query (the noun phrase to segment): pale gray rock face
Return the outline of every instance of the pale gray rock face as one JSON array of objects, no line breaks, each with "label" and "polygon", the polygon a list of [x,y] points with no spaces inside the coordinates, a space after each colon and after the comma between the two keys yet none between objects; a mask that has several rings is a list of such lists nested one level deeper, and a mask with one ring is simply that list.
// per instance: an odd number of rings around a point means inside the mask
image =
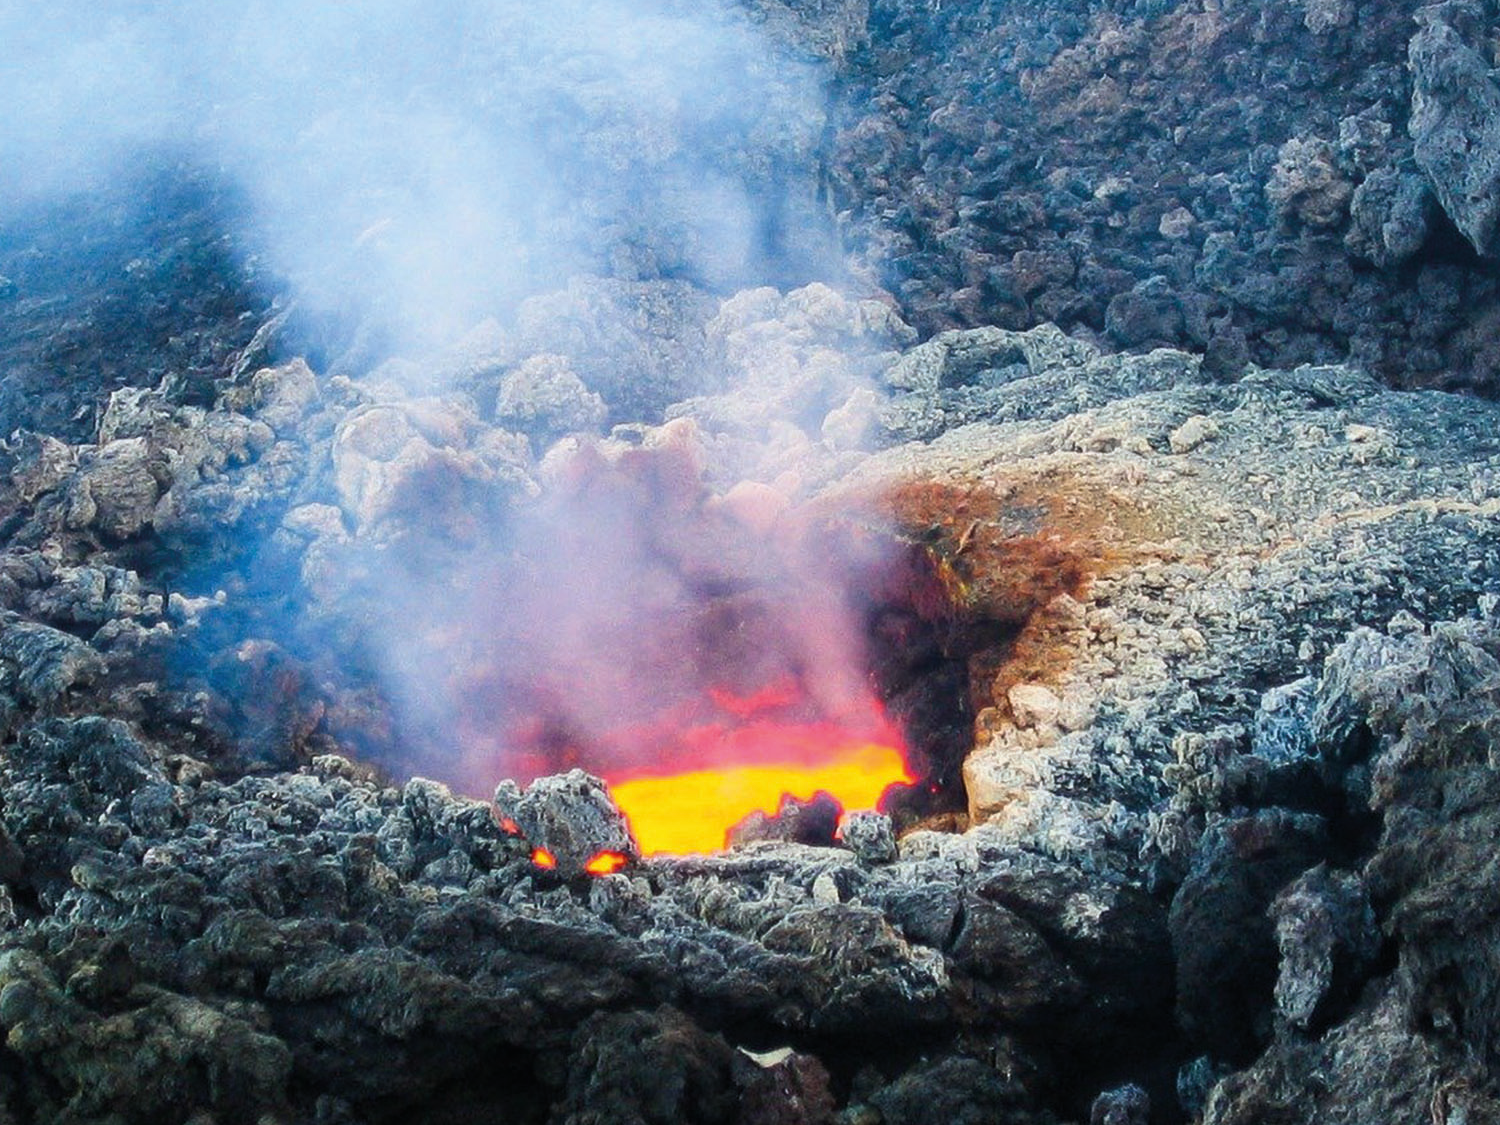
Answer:
[{"label": "pale gray rock face", "polygon": [[[983,553],[985,533],[1061,537],[1090,573],[1085,587],[1060,594],[1023,634],[1049,651],[1050,670],[1039,680],[1006,680],[978,693],[978,737],[964,767],[970,818],[1006,828],[1020,844],[1088,863],[1134,865],[1136,848],[1157,856],[1176,815],[1201,816],[1189,779],[1215,777],[1230,801],[1276,793],[1283,801],[1325,768],[1310,752],[1333,736],[1327,718],[1312,723],[1299,700],[1264,692],[1311,675],[1354,625],[1384,623],[1404,611],[1426,620],[1470,612],[1497,579],[1496,409],[1474,401],[1386,392],[1365,374],[1343,366],[1248,372],[1234,384],[1205,379],[1195,357],[1166,350],[1125,358],[1058,346],[1054,329],[1017,333],[981,329],[946,334],[913,349],[887,369],[887,449],[857,467],[851,492],[884,478],[940,481],[954,496],[999,498],[950,529],[947,551],[963,536],[966,554]],[[1017,591],[973,581],[974,612],[1003,616]],[[1180,806],[1163,821],[1163,800],[1175,785]],[[1181,876],[1185,854],[1164,865]],[[1106,559],[1131,557],[1116,570]]]}]

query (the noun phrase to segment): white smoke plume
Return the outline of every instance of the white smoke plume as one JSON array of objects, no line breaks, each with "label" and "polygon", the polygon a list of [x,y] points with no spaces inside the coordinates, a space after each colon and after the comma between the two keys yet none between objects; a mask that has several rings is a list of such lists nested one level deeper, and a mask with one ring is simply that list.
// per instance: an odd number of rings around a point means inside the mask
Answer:
[{"label": "white smoke plume", "polygon": [[[721,295],[748,285],[837,273],[826,232],[803,222],[814,206],[815,152],[826,118],[818,68],[771,49],[750,17],[754,5],[723,0],[250,0],[232,5],[106,0],[50,6],[0,0],[0,206],[9,211],[50,195],[85,191],[143,159],[171,159],[210,169],[237,188],[248,208],[241,237],[313,315],[354,313],[388,340],[387,354],[428,355],[575,275],[692,281]],[[369,642],[408,729],[410,761],[481,792],[503,774],[530,774],[578,760],[604,773],[612,759],[639,766],[683,732],[732,725],[745,700],[786,693],[761,709],[798,722],[870,722],[859,609],[842,585],[846,569],[879,561],[821,555],[819,538],[714,496],[690,427],[677,426],[678,445],[639,455],[575,456],[569,481],[507,525],[479,529],[468,551],[448,551],[434,567],[375,541],[368,554]],[[806,354],[786,351],[786,398],[747,411],[766,440],[820,420],[849,399],[861,378],[816,338],[827,307],[833,320],[868,317],[829,293],[800,307]],[[420,488],[442,489],[455,457],[438,450],[415,472],[405,511],[436,522],[440,504]]]},{"label": "white smoke plume", "polygon": [[753,280],[769,255],[803,252],[807,232],[787,229],[780,184],[785,168],[805,165],[822,121],[822,93],[813,67],[773,56],[741,8],[713,0],[691,4],[668,0],[421,0],[253,0],[226,6],[181,0],[67,0],[55,6],[0,0],[0,216],[40,196],[88,188],[154,151],[215,169],[243,191],[249,202],[250,243],[313,311],[349,310],[376,320],[396,351],[415,352],[451,341],[485,315],[504,314],[518,299],[583,271],[620,276],[682,276],[726,287]]}]

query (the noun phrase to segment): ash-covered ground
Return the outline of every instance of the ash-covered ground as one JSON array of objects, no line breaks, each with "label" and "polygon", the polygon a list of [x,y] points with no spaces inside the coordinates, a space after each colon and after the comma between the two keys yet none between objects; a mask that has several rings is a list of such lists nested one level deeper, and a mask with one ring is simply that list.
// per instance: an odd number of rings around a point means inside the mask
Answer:
[{"label": "ash-covered ground", "polygon": [[[631,20],[600,4],[588,35],[462,17],[464,51],[435,79],[412,30],[408,72],[359,39],[337,98],[258,26],[225,37],[224,55],[278,66],[192,70],[186,90],[219,92],[197,131],[111,134],[109,162],[23,183],[0,216],[0,1094],[0,1122],[841,1124],[1498,1121],[1494,835],[1500,816],[1500,408],[1494,405],[1500,138],[1493,3],[750,1],[727,8],[708,51],[699,12],[667,3]],[[819,597],[815,627],[757,625],[742,663],[805,674],[831,710],[851,667],[908,729],[936,796],[851,820],[840,842],[786,817],[717,856],[637,858],[597,783],[574,772],[488,796],[518,760],[501,732],[519,709],[614,745],[616,708],[667,716],[682,684],[631,654],[683,650],[690,623],[772,605],[812,543],[823,567],[869,537],[898,554],[913,585]],[[512,164],[435,162],[437,180],[382,178],[390,152],[444,128],[481,155],[485,128],[528,142]],[[124,3],[103,22],[107,58],[162,76],[138,10]],[[362,74],[427,78],[382,99],[379,128],[337,132]],[[494,221],[462,187],[477,173],[532,208]],[[579,870],[601,848],[627,854],[617,873]],[[37,29],[36,58],[77,60]],[[263,175],[285,138],[288,184]],[[690,62],[664,70],[659,38]],[[453,269],[455,230],[475,246]]]}]

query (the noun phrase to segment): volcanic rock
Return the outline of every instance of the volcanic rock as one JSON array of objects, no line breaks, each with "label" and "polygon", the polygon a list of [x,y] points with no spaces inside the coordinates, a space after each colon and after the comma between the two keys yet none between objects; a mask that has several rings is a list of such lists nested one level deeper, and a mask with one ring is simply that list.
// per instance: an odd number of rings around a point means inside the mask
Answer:
[{"label": "volcanic rock", "polygon": [[[1372,611],[1384,621],[1405,607],[1425,618],[1460,612],[1485,591],[1495,559],[1489,407],[1466,404],[1434,427],[1420,399],[1388,395],[1358,372],[1337,367],[1250,374],[1236,384],[1209,383],[1192,357],[1161,351],[1144,357],[1103,359],[1051,347],[1052,335],[982,330],[943,338],[943,356],[959,348],[997,367],[956,388],[906,375],[925,344],[892,369],[891,418],[908,434],[981,408],[996,421],[957,427],[929,446],[899,446],[868,461],[844,489],[869,488],[872,480],[917,478],[967,511],[912,510],[964,547],[956,564],[970,612],[1006,620],[1032,616],[1021,641],[1027,660],[1012,660],[979,712],[980,743],[964,767],[972,820],[1014,824],[1017,836],[1069,854],[1092,854],[1126,824],[1118,816],[1140,798],[1104,780],[1116,803],[1085,810],[1074,793],[1096,793],[1104,778],[1141,779],[1136,756],[1170,750],[1188,767],[1203,740],[1223,737],[1240,746],[1265,688],[1298,679],[1343,637],[1344,627],[1315,608],[1354,594],[1334,618]],[[1065,558],[1087,571],[1087,591],[1058,589],[1051,601],[1024,576]],[[1434,495],[1422,458],[1437,453],[1460,476]],[[1061,723],[1060,713],[1085,701],[1090,720]],[[1054,544],[1033,563],[1021,551],[1027,542]],[[1435,568],[1451,552],[1467,560],[1457,573]],[[1059,723],[1038,722],[1033,695]],[[968,398],[969,387],[988,383],[984,399]],[[1364,553],[1352,570],[1351,543]]]},{"label": "volcanic rock", "polygon": [[566,433],[598,430],[606,417],[606,408],[600,396],[588,390],[562,357],[543,354],[532,356],[503,377],[499,385],[495,409],[495,420],[508,428],[526,433],[544,445]]},{"label": "volcanic rock", "polygon": [[1284,215],[1290,215],[1311,227],[1326,228],[1338,225],[1344,217],[1352,191],[1351,185],[1337,170],[1332,146],[1323,140],[1295,138],[1283,145],[1278,154],[1278,160],[1266,189],[1269,201]]},{"label": "volcanic rock", "polygon": [[721,1037],[709,1035],[680,1013],[664,1007],[655,1013],[601,1014],[583,1023],[577,1033],[578,1050],[570,1069],[567,1098],[559,1108],[554,1120],[571,1123],[614,1121],[658,1125],[689,1121],[712,1125],[736,1122],[732,1069],[735,1053]]},{"label": "volcanic rock", "polygon": [[527,843],[550,854],[560,875],[567,877],[583,874],[590,860],[603,851],[633,857],[638,853],[628,822],[610,798],[604,782],[578,769],[563,775],[537,779],[523,790],[512,781],[501,781],[493,799],[499,816],[514,823]]},{"label": "volcanic rock", "polygon": [[1280,892],[1271,909],[1282,959],[1275,989],[1277,1015],[1306,1031],[1323,1021],[1365,978],[1381,946],[1373,911],[1358,877],[1318,867],[1304,874]]},{"label": "volcanic rock", "polygon": [[1127,1085],[1104,1093],[1095,1100],[1090,1112],[1090,1125],[1146,1125],[1150,1118],[1150,1098],[1144,1089],[1135,1085]]},{"label": "volcanic rock", "polygon": [[865,811],[856,811],[846,815],[841,830],[843,841],[860,859],[868,863],[890,862],[896,858],[896,843],[889,817],[880,813]]},{"label": "volcanic rock", "polygon": [[1414,157],[1431,181],[1443,209],[1478,252],[1489,255],[1495,251],[1496,226],[1500,221],[1500,198],[1494,186],[1500,174],[1500,88],[1491,78],[1490,68],[1478,52],[1466,45],[1445,18],[1443,4],[1423,9],[1418,18],[1422,26],[1409,45],[1413,81],[1412,113],[1408,126],[1414,142]]},{"label": "volcanic rock", "polygon": [[840,805],[826,793],[818,793],[805,802],[785,795],[773,815],[757,811],[729,829],[730,847],[735,847],[762,841],[778,841],[827,846],[832,845],[839,821]]},{"label": "volcanic rock", "polygon": [[[683,282],[577,278],[565,289],[528,299],[517,310],[514,339],[507,342],[502,357],[538,364],[534,356],[561,356],[585,387],[607,404],[610,421],[658,420],[664,407],[702,389],[702,382],[713,370],[707,359],[706,325],[716,305],[695,287]],[[593,413],[586,400],[580,409]]]},{"label": "volcanic rock", "polygon": [[[478,419],[460,402],[432,398],[370,404],[356,408],[339,423],[332,450],[334,479],[345,515],[360,535],[379,539],[419,522],[427,533],[465,540],[476,535],[475,521],[489,497],[502,501],[513,490],[527,491],[531,484],[526,469],[527,455],[509,435],[482,427]],[[421,511],[421,521],[410,518]]]},{"label": "volcanic rock", "polygon": [[1021,1125],[1037,1120],[1024,1110],[1025,1100],[1013,1082],[975,1058],[955,1057],[915,1067],[907,1074],[871,1096],[870,1101],[889,1125],[939,1125],[942,1121],[969,1125],[994,1122],[1004,1125]]},{"label": "volcanic rock", "polygon": [[826,1125],[836,1120],[837,1101],[830,1087],[830,1075],[817,1058],[787,1050],[784,1057],[773,1062],[754,1055],[761,1068],[744,1080],[738,1120],[773,1125]]},{"label": "volcanic rock", "polygon": [[[1454,244],[1487,236],[1490,58],[1483,5],[1293,3],[1264,8],[1165,2],[1082,10],[1063,3],[942,7],[893,0],[877,5],[870,47],[849,61],[830,167],[845,240],[897,298],[904,316],[927,337],[955,327],[1027,328],[1054,321],[1073,335],[1143,347],[1166,344],[1204,350],[1214,338],[1242,337],[1248,358],[1268,368],[1337,360],[1352,353],[1384,379],[1405,386],[1493,385],[1494,355],[1473,327],[1494,314],[1490,270]],[[1413,303],[1415,276],[1449,281],[1481,302],[1466,309]],[[1356,267],[1350,257],[1382,267],[1378,274]]]},{"label": "volcanic rock", "polygon": [[5,613],[0,616],[0,682],[6,703],[0,707],[20,705],[41,710],[52,709],[73,688],[86,684],[104,670],[103,660],[87,644],[67,633]]},{"label": "volcanic rock", "polygon": [[1350,204],[1351,226],[1345,241],[1350,252],[1382,268],[1398,266],[1415,256],[1430,236],[1434,197],[1426,181],[1411,172],[1386,168],[1373,171],[1357,188]]},{"label": "volcanic rock", "polygon": [[[1225,821],[1205,833],[1187,876],[1173,900],[1171,922],[1177,967],[1177,1001],[1180,1021],[1190,1036],[1220,1058],[1246,1059],[1270,1036],[1271,992],[1276,979],[1277,943],[1268,910],[1278,891],[1322,859],[1328,846],[1326,825],[1315,817],[1268,809],[1252,817]],[[1315,955],[1299,946],[1298,955]]]}]

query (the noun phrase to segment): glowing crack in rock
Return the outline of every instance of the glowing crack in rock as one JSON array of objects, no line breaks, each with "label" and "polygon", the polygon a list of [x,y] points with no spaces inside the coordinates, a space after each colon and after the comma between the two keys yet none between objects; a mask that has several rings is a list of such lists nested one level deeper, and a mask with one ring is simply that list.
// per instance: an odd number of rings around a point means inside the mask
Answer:
[{"label": "glowing crack in rock", "polygon": [[585,871],[592,875],[602,875],[613,874],[625,866],[629,858],[620,852],[604,851],[593,856],[585,866]]}]

